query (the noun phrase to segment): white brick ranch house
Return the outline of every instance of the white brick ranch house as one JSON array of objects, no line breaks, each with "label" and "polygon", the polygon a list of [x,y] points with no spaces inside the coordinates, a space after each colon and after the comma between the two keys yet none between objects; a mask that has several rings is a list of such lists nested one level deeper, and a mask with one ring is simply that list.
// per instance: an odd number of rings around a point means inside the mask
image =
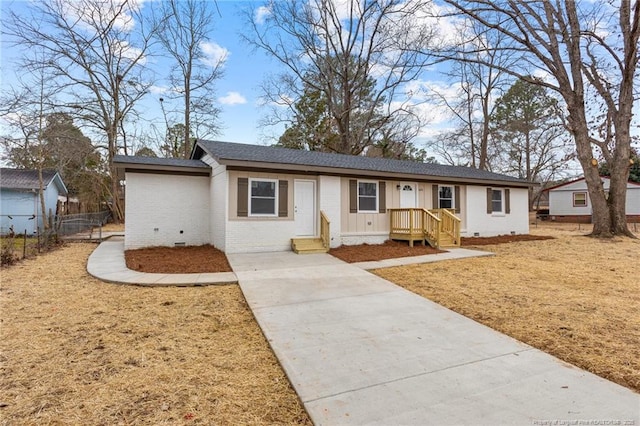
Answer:
[{"label": "white brick ranch house", "polygon": [[426,242],[438,246],[459,246],[460,236],[487,236],[528,233],[528,183],[520,179],[471,168],[297,150],[283,148],[201,140],[196,142],[190,160],[116,156],[115,162],[126,178],[126,194],[125,249],[133,249],[151,246],[196,245],[210,244],[227,253],[315,249],[366,243],[381,243],[389,238]]}]

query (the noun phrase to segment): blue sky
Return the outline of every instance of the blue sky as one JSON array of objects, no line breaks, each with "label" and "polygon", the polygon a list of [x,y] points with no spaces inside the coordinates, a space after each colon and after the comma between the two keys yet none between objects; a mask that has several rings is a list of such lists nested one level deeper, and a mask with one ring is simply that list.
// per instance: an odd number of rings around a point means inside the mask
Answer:
[{"label": "blue sky", "polygon": [[[216,21],[209,42],[214,51],[227,53],[223,76],[215,84],[217,102],[221,112],[220,116],[221,132],[216,138],[221,140],[248,143],[270,143],[274,141],[264,137],[265,133],[278,135],[283,129],[261,129],[260,119],[269,111],[260,105],[261,90],[260,85],[269,74],[282,70],[282,65],[246,44],[240,37],[241,32],[247,30],[240,11],[252,5],[257,7],[264,3],[260,1],[255,2],[235,0],[218,0],[215,17]],[[160,106],[159,98],[167,96],[159,90],[154,90],[144,98],[139,107],[145,121],[141,126],[154,127],[163,131],[165,122]],[[428,137],[447,127],[449,123],[444,109],[435,107],[431,104],[425,104],[422,108],[423,113],[428,114],[429,123],[414,142],[419,146]],[[449,97],[456,97],[456,89],[436,69],[424,74],[410,89],[417,91],[435,88]],[[15,82],[16,67],[14,61],[21,53],[17,48],[11,47],[3,41],[0,45],[1,53],[2,90]],[[29,6],[28,0],[13,1],[0,0],[0,5],[4,20],[8,9],[23,10]],[[148,64],[160,77],[166,73],[167,62],[160,59],[149,60]],[[158,0],[137,0],[142,2],[143,13],[154,5]],[[443,34],[453,33],[452,27],[444,25],[440,28]],[[155,84],[155,89],[160,89],[168,86],[166,82],[159,80]],[[212,0],[208,5],[215,10],[216,4]],[[162,138],[162,133],[157,133],[158,139]]]},{"label": "blue sky", "polygon": [[[240,34],[243,29],[243,21],[239,11],[251,4],[247,1],[218,0],[217,4],[220,14],[216,11],[214,29],[210,42],[227,51],[223,77],[215,82],[216,99],[221,110],[220,119],[222,129],[218,139],[229,141],[252,143],[262,142],[262,132],[259,126],[260,119],[267,110],[259,107],[260,99],[260,84],[268,73],[276,71],[279,66],[262,52],[256,51],[240,39]],[[1,56],[2,90],[15,83],[16,66],[15,61],[21,54],[20,49],[9,46],[4,39],[1,45]],[[164,118],[161,111],[159,99],[164,96],[161,92],[155,91],[146,96],[142,101],[139,109],[144,112],[144,119],[160,128],[164,128]],[[2,0],[0,6],[4,20],[7,9],[24,10],[29,4],[25,1],[10,1]],[[161,76],[168,62],[158,59],[148,63]],[[166,87],[166,83],[159,79],[155,84],[157,88]],[[153,2],[145,1],[142,8],[153,7]],[[209,6],[215,9],[216,5],[212,1]]]}]

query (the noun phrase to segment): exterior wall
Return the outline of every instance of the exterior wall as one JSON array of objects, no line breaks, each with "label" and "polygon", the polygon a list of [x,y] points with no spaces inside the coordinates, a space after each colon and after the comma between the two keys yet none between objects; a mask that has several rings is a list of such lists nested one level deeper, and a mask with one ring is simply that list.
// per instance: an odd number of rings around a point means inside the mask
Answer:
[{"label": "exterior wall", "polygon": [[[340,187],[342,209],[341,218],[341,243],[345,245],[370,244],[380,244],[389,238],[390,219],[388,213],[349,213],[349,180],[354,178],[341,178],[341,189]],[[431,209],[438,206],[433,206],[432,193],[432,187],[439,185],[424,182],[385,180],[386,186],[386,209],[400,208],[400,192],[396,186],[406,183],[417,184],[417,207]],[[459,186],[460,194],[460,213],[456,214],[461,220],[461,231],[464,235],[467,225],[467,186],[451,183],[450,186]]]},{"label": "exterior wall", "polygon": [[[462,236],[473,236],[477,233],[480,236],[490,236],[503,235],[512,233],[519,234],[525,234],[529,233],[528,192],[527,188],[510,188],[510,214],[500,213],[487,214],[486,209],[487,201],[486,186],[476,186],[468,185],[466,188],[466,206],[467,213],[466,228]],[[505,188],[494,187],[497,189],[503,189]]]},{"label": "exterior wall", "polygon": [[626,211],[627,215],[636,216],[640,215],[640,186],[635,187],[628,187],[627,192],[626,207]]},{"label": "exterior wall", "polygon": [[[592,213],[591,201],[588,192],[584,189],[577,188],[574,190],[555,190],[549,191],[549,216],[560,215],[579,215],[590,216]],[[573,207],[573,194],[576,192],[587,192],[587,206]]]},{"label": "exterior wall", "polygon": [[[579,216],[588,216],[587,224],[590,220],[592,212],[592,205],[584,178],[561,186],[554,189],[549,190],[549,214],[552,220],[557,220],[574,221],[574,217]],[[634,216],[640,215],[640,185],[631,183],[628,183],[627,187],[626,204],[626,212],[630,219]],[[573,194],[576,192],[587,192],[587,206],[573,207]],[[608,191],[610,182],[609,178],[602,178],[603,186],[606,192]]]},{"label": "exterior wall", "polygon": [[201,245],[211,243],[210,224],[210,177],[136,173],[127,172],[126,177],[126,210],[127,214],[125,224],[125,249],[133,249],[154,246],[173,246],[177,243],[188,245]]},{"label": "exterior wall", "polygon": [[330,234],[331,240],[330,245],[333,249],[341,244],[341,220],[342,216],[341,203],[341,181],[340,177],[326,176],[318,176],[318,182],[319,204],[320,210],[324,212],[330,222]]},{"label": "exterior wall", "polygon": [[225,166],[219,164],[208,155],[201,159],[212,167],[212,172],[210,189],[209,193],[211,204],[210,228],[211,232],[212,244],[221,251],[226,251],[228,212],[228,205],[227,205],[229,185],[228,174]]},{"label": "exterior wall", "polygon": [[0,189],[0,232],[4,234],[8,233],[11,226],[13,226],[13,231],[17,234],[25,231],[29,234],[36,233],[37,221],[28,219],[35,214],[39,214],[39,200],[36,192],[16,191],[14,190]]},{"label": "exterior wall", "polygon": [[[0,234],[7,234],[12,225],[14,233],[22,233],[26,230],[28,234],[33,234],[37,232],[37,228],[43,229],[43,213],[41,209],[40,199],[37,191],[20,191],[5,189],[0,190]],[[59,191],[53,180],[44,190],[45,205],[47,216],[51,210],[51,214],[55,215]],[[29,219],[35,214],[36,219]]]},{"label": "exterior wall", "polygon": [[[225,241],[225,253],[286,251],[291,249],[291,240],[296,234],[294,216],[294,189],[295,179],[316,180],[316,205],[319,205],[318,200],[319,186],[315,176],[275,173],[267,173],[243,171],[227,171],[228,207],[227,211],[228,219],[226,224]],[[288,200],[287,217],[237,217],[237,181],[238,177],[288,180],[287,194]],[[318,227],[317,233],[319,234],[319,218],[317,219]]]},{"label": "exterior wall", "polygon": [[[355,178],[350,178],[342,177],[340,188],[342,210],[341,215],[341,244],[347,245],[368,244],[380,244],[389,238],[389,215],[386,213],[350,213],[349,186],[349,181]],[[388,208],[393,205],[394,201],[393,197],[396,183],[390,181],[386,181],[386,207]],[[396,194],[396,202],[399,206],[399,195]],[[370,179],[363,179],[361,180],[379,181],[381,180]]]}]

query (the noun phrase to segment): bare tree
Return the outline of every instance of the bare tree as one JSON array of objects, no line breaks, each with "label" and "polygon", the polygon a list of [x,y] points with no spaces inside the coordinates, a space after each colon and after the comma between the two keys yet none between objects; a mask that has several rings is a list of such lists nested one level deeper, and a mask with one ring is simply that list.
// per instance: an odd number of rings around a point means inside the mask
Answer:
[{"label": "bare tree", "polygon": [[165,51],[174,63],[169,78],[171,89],[176,95],[167,97],[179,98],[182,102],[184,133],[184,143],[183,151],[184,159],[190,156],[192,133],[198,138],[211,136],[219,131],[218,121],[219,110],[214,103],[214,82],[222,76],[222,67],[227,57],[223,50],[218,57],[215,53],[207,55],[205,50],[218,48],[210,43],[210,36],[213,29],[214,15],[210,2],[194,0],[167,0],[159,4],[160,13],[153,18],[155,25],[158,29],[155,35]]},{"label": "bare tree", "polygon": [[[495,67],[532,83],[541,85],[558,92],[566,104],[568,112],[567,122],[576,144],[578,159],[582,167],[592,203],[593,236],[604,237],[615,235],[634,236],[627,228],[625,204],[627,179],[629,175],[631,136],[630,132],[633,105],[637,95],[638,45],[640,34],[640,1],[621,0],[614,5],[603,1],[579,5],[573,1],[523,0],[482,0],[470,1],[444,0],[454,11],[482,25],[487,34],[497,32],[507,37],[505,42],[490,49],[518,52],[524,56],[514,67]],[[606,195],[599,176],[595,150],[600,150],[612,170],[609,194]],[[588,104],[604,106],[602,115],[589,114]],[[538,80],[529,77],[534,69],[542,71],[548,78]],[[476,51],[472,42],[464,45],[464,51]],[[489,65],[483,58],[473,61]]]},{"label": "bare tree", "polygon": [[[500,45],[506,36],[497,32],[483,34],[482,26],[475,22],[467,22],[465,26],[460,26],[461,33],[459,37],[471,38],[475,46],[474,50],[467,52],[460,52],[460,56],[453,56],[450,61],[451,67],[445,74],[456,84],[458,95],[453,99],[435,89],[433,93],[437,102],[449,110],[457,127],[448,135],[443,135],[434,147],[438,151],[458,150],[467,158],[470,167],[485,170],[494,170],[492,162],[494,149],[490,146],[491,142],[489,127],[495,99],[502,95],[511,77],[502,69],[511,67],[517,60],[517,55],[510,51],[492,49],[492,46]],[[442,140],[450,142],[439,146]]]},{"label": "bare tree", "polygon": [[381,129],[401,111],[390,106],[397,100],[404,84],[415,79],[429,62],[422,54],[432,37],[431,29],[416,24],[418,17],[424,15],[420,2],[388,0],[372,2],[352,0],[341,2],[330,0],[293,0],[289,1],[271,1],[261,9],[264,13],[257,18],[253,10],[246,11],[251,31],[246,40],[284,65],[288,71],[266,85],[265,98],[293,107],[296,99],[302,98],[305,90],[320,91],[326,101],[327,109],[338,131],[340,140],[335,150],[343,153],[360,154],[372,143],[371,131]]},{"label": "bare tree", "polygon": [[[118,223],[123,217],[119,196],[120,189],[112,159],[121,148],[127,153],[125,126],[128,118],[136,113],[134,108],[152,83],[145,73],[146,54],[150,41],[150,32],[146,32],[136,3],[132,0],[111,1],[93,0],[80,0],[72,2],[61,0],[29,3],[27,14],[9,11],[5,23],[6,32],[12,43],[24,51],[23,64],[46,68],[52,77],[46,84],[64,94],[65,104],[59,106],[88,125],[92,126],[102,134],[106,143],[100,147],[106,150],[111,182],[110,187],[113,218]],[[35,50],[42,52],[42,58],[33,57],[30,53]]]},{"label": "bare tree", "polygon": [[12,137],[2,137],[2,146],[5,152],[4,159],[14,165],[37,170],[39,186],[38,195],[42,217],[43,229],[48,230],[51,218],[47,215],[44,191],[44,183],[43,174],[49,155],[48,146],[43,136],[46,125],[46,117],[52,110],[51,102],[55,97],[55,92],[48,89],[46,85],[48,77],[42,67],[29,67],[26,74],[19,78],[19,87],[13,87],[2,95],[0,99],[0,118],[15,132]]}]

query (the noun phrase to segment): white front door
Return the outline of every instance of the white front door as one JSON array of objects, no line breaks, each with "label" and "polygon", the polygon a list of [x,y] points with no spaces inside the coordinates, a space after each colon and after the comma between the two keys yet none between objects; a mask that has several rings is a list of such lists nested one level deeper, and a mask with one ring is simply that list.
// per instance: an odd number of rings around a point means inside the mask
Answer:
[{"label": "white front door", "polygon": [[316,201],[315,186],[315,181],[309,180],[295,180],[294,189],[294,213],[296,232],[296,236],[315,236],[316,232],[316,209],[315,205]]},{"label": "white front door", "polygon": [[404,183],[400,183],[400,208],[417,208],[417,185],[414,183],[406,183],[402,182]]}]

